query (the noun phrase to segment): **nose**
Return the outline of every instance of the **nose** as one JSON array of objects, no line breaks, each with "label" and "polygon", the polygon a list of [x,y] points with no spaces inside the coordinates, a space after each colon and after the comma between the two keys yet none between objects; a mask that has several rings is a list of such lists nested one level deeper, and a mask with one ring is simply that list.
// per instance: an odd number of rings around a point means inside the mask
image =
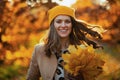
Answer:
[{"label": "nose", "polygon": [[65,27],[66,25],[64,21],[61,23],[61,27]]}]

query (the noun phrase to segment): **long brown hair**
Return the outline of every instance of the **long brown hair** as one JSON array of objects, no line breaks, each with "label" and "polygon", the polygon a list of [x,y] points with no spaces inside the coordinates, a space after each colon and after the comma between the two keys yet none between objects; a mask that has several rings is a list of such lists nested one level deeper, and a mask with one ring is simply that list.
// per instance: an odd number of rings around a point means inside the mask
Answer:
[{"label": "long brown hair", "polygon": [[[93,48],[98,48],[102,46],[97,46],[99,45],[95,42],[91,40],[86,37],[86,34],[90,34],[93,38],[94,37],[101,39],[102,38],[100,34],[98,32],[91,30],[93,29],[88,28],[88,26],[95,27],[89,24],[84,22],[78,21],[71,17],[72,25],[72,30],[69,37],[71,38],[69,38],[70,40],[70,44],[75,45],[75,46],[79,45],[83,42],[87,43],[89,45],[93,45]],[[50,57],[52,53],[57,52],[55,53],[60,53],[61,49],[61,43],[60,38],[54,26],[54,19],[51,23],[49,33],[47,39],[45,41],[45,48],[46,56]]]}]

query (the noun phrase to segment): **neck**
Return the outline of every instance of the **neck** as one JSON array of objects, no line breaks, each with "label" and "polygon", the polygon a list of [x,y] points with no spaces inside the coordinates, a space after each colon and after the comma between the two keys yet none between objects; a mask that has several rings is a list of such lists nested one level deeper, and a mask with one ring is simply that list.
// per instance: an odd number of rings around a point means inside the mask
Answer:
[{"label": "neck", "polygon": [[62,49],[66,49],[68,47],[69,43],[69,38],[61,38],[62,48]]}]

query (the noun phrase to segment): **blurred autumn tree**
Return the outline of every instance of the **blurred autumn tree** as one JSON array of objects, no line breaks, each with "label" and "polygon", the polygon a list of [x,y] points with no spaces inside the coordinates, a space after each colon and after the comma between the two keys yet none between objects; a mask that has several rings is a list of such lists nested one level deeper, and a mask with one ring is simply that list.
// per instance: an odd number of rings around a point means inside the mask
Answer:
[{"label": "blurred autumn tree", "polygon": [[[7,0],[0,0],[0,37],[0,65],[2,66],[0,69],[0,79],[3,80],[7,80],[12,78],[12,80],[16,79],[16,76],[18,80],[18,74],[20,75],[22,74],[23,76],[26,70],[23,69],[19,67],[16,66],[20,65],[19,66],[27,67],[29,63],[30,58],[35,44],[37,44],[42,36],[43,36],[44,32],[42,31],[48,28],[47,18],[46,15],[46,11],[52,6],[57,4],[50,2],[49,5],[45,3],[32,8],[26,4],[26,0],[17,0],[13,1],[11,0],[11,2]],[[45,6],[48,5],[48,7]]]},{"label": "blurred autumn tree", "polygon": [[[46,29],[47,28],[48,28],[46,13],[47,10],[54,5],[57,5],[54,3],[50,2],[42,4],[33,8],[29,7],[26,3],[26,0],[18,0],[10,2],[9,2],[5,0],[0,0],[0,21],[1,19],[0,26],[0,64],[3,64],[6,57],[6,55],[8,52],[14,52],[18,50],[20,50],[21,46],[26,47],[24,48],[28,49],[32,46],[39,42],[40,36],[42,36],[42,34],[40,34],[41,31]],[[50,1],[52,0],[48,0]],[[47,8],[46,6],[47,4]],[[14,53],[10,53],[12,54]]]},{"label": "blurred autumn tree", "polygon": [[[44,30],[48,29],[47,13],[46,13],[48,9],[52,8],[54,6],[58,5],[57,3],[53,2],[51,1],[53,0],[40,0],[40,2],[35,3],[33,2],[38,0],[11,0],[11,3],[10,0],[0,0],[0,44],[0,65],[15,65],[28,66],[29,64],[29,62],[33,48],[34,45],[39,42],[40,38],[45,34],[44,31]],[[100,25],[106,29],[107,31],[103,33],[103,42],[109,42],[109,44],[116,44],[113,46],[120,44],[120,20],[120,0],[107,0],[107,2],[106,3],[98,4],[98,2],[96,2],[100,0],[88,0],[84,1],[80,0],[77,0],[77,2],[71,6],[76,9],[76,17],[79,19],[81,19],[94,24]],[[26,1],[33,1],[32,6],[32,7],[26,4]],[[120,50],[116,50],[119,51],[120,54]],[[59,0],[61,1],[63,0]]]}]

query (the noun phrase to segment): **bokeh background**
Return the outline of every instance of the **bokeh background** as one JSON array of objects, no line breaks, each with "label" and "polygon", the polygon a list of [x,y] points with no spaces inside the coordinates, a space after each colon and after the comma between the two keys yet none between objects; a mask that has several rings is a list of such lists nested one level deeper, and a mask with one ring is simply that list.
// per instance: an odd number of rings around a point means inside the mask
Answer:
[{"label": "bokeh background", "polygon": [[25,80],[26,75],[29,64],[34,46],[35,44],[39,43],[41,38],[46,34],[46,30],[48,29],[47,11],[51,8],[57,5],[63,5],[71,7],[75,9],[76,11],[76,18],[80,20],[84,20],[89,23],[97,25],[100,25],[103,29],[95,29],[98,31],[102,33],[103,37],[102,41],[100,43],[103,45],[104,49],[102,50],[98,50],[98,53],[101,54],[106,63],[103,67],[104,71],[102,75],[101,75],[95,80],[120,80],[120,0],[0,0],[0,80]]}]

